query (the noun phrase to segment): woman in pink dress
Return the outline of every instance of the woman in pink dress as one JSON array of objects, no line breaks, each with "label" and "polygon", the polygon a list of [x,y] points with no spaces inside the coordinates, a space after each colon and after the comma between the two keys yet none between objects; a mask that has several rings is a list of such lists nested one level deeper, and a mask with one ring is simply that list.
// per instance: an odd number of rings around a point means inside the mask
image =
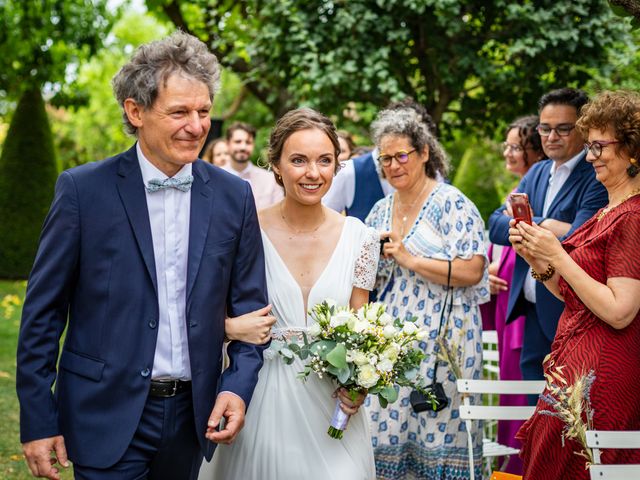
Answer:
[{"label": "woman in pink dress", "polygon": [[[521,316],[506,324],[506,318],[510,285],[515,264],[516,254],[512,247],[504,247],[500,249],[490,244],[488,255],[492,261],[489,267],[489,275],[491,302],[480,305],[483,321],[483,330],[496,330],[498,338],[500,380],[521,380],[520,361],[525,317]],[[522,178],[533,164],[544,157],[540,137],[536,129],[539,116],[531,115],[516,119],[508,128],[503,152],[506,170]],[[498,442],[520,449],[520,442],[514,438],[523,421],[501,421],[498,425]],[[502,395],[499,400],[500,405],[511,406],[524,406],[528,405],[525,395]],[[522,472],[522,464],[519,458],[512,456],[505,470],[517,474]]]}]

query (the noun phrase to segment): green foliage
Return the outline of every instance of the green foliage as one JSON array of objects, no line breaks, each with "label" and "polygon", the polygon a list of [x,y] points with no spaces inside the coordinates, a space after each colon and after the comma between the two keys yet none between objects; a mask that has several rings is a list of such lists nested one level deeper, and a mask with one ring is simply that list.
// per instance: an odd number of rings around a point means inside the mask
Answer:
[{"label": "green foliage", "polygon": [[123,130],[122,112],[113,95],[111,85],[111,79],[126,62],[136,47],[143,43],[158,39],[168,34],[170,29],[160,23],[152,16],[133,12],[125,15],[113,25],[110,38],[104,48],[79,68],[76,83],[81,90],[91,92],[86,105],[61,108],[51,112],[53,130],[58,154],[63,169],[104,158],[129,148],[135,140]]},{"label": "green foliage", "polygon": [[27,278],[36,252],[40,230],[52,198],[57,171],[51,133],[42,97],[39,88],[33,87],[22,95],[12,121],[0,158],[0,217],[4,226],[0,241],[0,278]]},{"label": "green foliage", "polygon": [[154,12],[161,12],[177,25],[191,31],[207,41],[224,65],[238,74],[250,90],[278,116],[290,107],[302,104],[313,106],[342,120],[348,104],[379,108],[391,100],[409,95],[424,103],[446,134],[455,128],[476,128],[493,133],[497,122],[534,110],[539,96],[549,88],[567,85],[583,85],[590,77],[590,70],[606,65],[608,52],[620,41],[627,41],[628,22],[615,19],[605,0],[578,0],[571,2],[548,0],[533,2],[434,0],[423,2],[412,0],[351,0],[347,1],[307,0],[283,0],[275,3],[252,0],[210,2],[206,0],[146,0]]},{"label": "green foliage", "polygon": [[456,172],[453,184],[459,189],[475,204],[486,224],[490,215],[502,202],[502,198],[498,192],[495,180],[498,169],[504,170],[503,164],[497,162],[496,152],[486,145],[480,143],[470,146],[463,155],[459,166]]},{"label": "green foliage", "polygon": [[[30,89],[35,86],[39,87],[48,82],[52,84],[64,83],[73,78],[73,68],[68,68],[98,51],[110,27],[112,16],[106,9],[107,0],[3,0],[0,4],[0,97],[7,96],[18,99],[24,89]],[[61,90],[61,85],[51,85],[51,90],[57,91]],[[73,96],[68,90],[65,95],[70,102]]]}]

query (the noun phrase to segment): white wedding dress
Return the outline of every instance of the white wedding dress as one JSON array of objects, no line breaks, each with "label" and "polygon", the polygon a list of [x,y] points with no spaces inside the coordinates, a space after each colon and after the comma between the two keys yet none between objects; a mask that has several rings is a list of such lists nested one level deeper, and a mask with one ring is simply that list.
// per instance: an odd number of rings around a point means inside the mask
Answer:
[{"label": "white wedding dress", "polygon": [[[364,409],[351,417],[342,440],[333,439],[327,433],[335,406],[335,399],[331,397],[337,386],[328,378],[320,379],[312,373],[305,383],[296,376],[304,368],[297,356],[293,364],[287,366],[276,352],[270,349],[265,352],[265,362],[248,410],[244,427],[232,445],[219,445],[210,464],[204,463],[198,480],[290,480],[302,478],[309,480],[375,480],[375,467],[368,423]],[[338,305],[348,305],[354,286],[370,290],[374,284],[377,267],[379,244],[377,233],[353,217],[346,217],[340,238],[328,263],[309,293],[308,308],[328,298],[335,300]],[[272,331],[276,338],[308,327],[302,292],[268,237],[263,230],[262,237],[264,246],[269,300],[273,307],[272,313],[278,319]]]}]

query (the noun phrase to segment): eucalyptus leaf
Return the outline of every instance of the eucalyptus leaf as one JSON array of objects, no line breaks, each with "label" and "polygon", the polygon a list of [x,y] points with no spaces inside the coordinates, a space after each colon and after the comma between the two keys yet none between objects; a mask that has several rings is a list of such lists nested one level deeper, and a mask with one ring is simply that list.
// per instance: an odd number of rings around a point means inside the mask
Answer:
[{"label": "eucalyptus leaf", "polygon": [[389,386],[384,388],[380,391],[380,397],[384,398],[387,402],[392,403],[396,401],[398,397],[398,392],[393,386]]},{"label": "eucalyptus leaf", "polygon": [[339,342],[326,356],[326,360],[332,365],[339,369],[343,369],[347,368],[346,355],[347,351],[345,345]]}]

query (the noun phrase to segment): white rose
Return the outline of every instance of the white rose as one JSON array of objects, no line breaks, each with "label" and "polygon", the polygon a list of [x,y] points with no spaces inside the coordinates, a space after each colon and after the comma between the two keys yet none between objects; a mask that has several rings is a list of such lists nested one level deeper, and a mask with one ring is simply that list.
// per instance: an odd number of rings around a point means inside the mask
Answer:
[{"label": "white rose", "polygon": [[393,344],[390,344],[382,353],[382,357],[383,357],[392,361],[394,363],[397,359],[400,351],[397,345]]},{"label": "white rose", "polygon": [[322,330],[320,324],[316,323],[314,323],[309,327],[308,331],[309,335],[315,337],[319,336]]},{"label": "white rose", "polygon": [[422,341],[428,338],[429,334],[429,332],[425,329],[419,329],[416,335],[416,339],[420,341]]},{"label": "white rose", "polygon": [[334,328],[344,325],[348,322],[351,316],[351,314],[347,311],[340,311],[331,317],[330,322],[330,326]]},{"label": "white rose", "polygon": [[359,320],[354,323],[352,330],[357,333],[361,333],[365,331],[369,326],[369,322]]},{"label": "white rose", "polygon": [[377,365],[377,369],[381,372],[388,372],[392,371],[394,366],[394,362],[388,358],[384,358],[379,361]]},{"label": "white rose", "polygon": [[364,306],[363,306],[359,308],[356,314],[357,318],[361,320],[365,320],[366,318],[365,314],[365,310]]},{"label": "white rose", "polygon": [[383,336],[388,339],[394,338],[396,336],[397,332],[396,328],[393,325],[389,324],[391,325],[386,325],[383,329]]},{"label": "white rose", "polygon": [[360,366],[365,365],[369,363],[369,360],[365,353],[364,353],[360,351],[354,351],[352,355],[353,360],[352,360],[355,364]]},{"label": "white rose", "polygon": [[404,324],[403,328],[403,332],[408,335],[415,334],[413,333],[417,332],[418,328],[413,322],[408,322]]},{"label": "white rose", "polygon": [[368,365],[364,365],[359,368],[357,383],[361,386],[365,388],[370,388],[376,385],[380,377],[376,370],[374,366]]},{"label": "white rose", "polygon": [[385,325],[391,324],[393,321],[393,317],[387,313],[386,312],[382,314],[379,319],[380,324]]},{"label": "white rose", "polygon": [[367,311],[366,316],[367,320],[368,320],[371,322],[375,322],[378,316],[378,314],[377,309],[373,308],[369,308]]}]

